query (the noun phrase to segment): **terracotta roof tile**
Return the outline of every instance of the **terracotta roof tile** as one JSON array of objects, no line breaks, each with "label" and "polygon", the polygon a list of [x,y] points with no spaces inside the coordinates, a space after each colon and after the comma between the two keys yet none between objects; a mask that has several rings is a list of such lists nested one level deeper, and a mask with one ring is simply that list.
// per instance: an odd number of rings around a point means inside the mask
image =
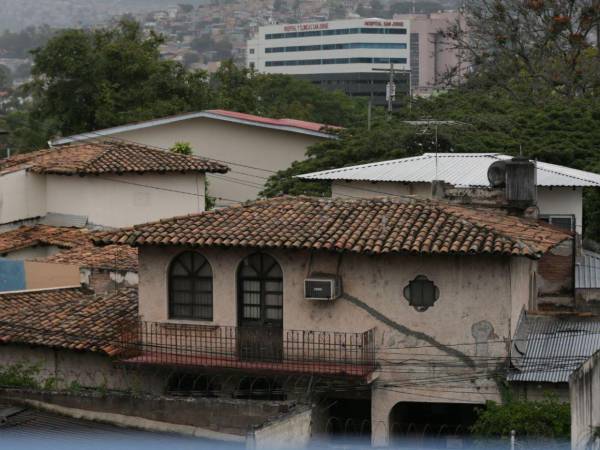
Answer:
[{"label": "terracotta roof tile", "polygon": [[121,327],[137,318],[137,289],[126,289],[104,296],[96,296],[80,288],[60,288],[46,290],[17,292],[0,294],[0,339],[4,343],[18,343],[99,352],[111,355],[115,353]]},{"label": "terracotta roof tile", "polygon": [[410,198],[383,198],[350,200],[307,197],[279,197],[187,216],[183,216],[115,231],[99,233],[93,240],[100,245],[118,244],[143,245],[170,245],[275,248],[296,249],[320,249],[369,254],[383,254],[391,252],[402,252],[418,254],[492,254],[515,255],[537,258],[554,246],[571,236],[567,233],[535,221],[491,211],[484,211],[422,199]]},{"label": "terracotta roof tile", "polygon": [[50,256],[34,259],[38,261],[77,265],[81,267],[125,271],[137,271],[138,263],[137,249],[114,245],[102,247],[93,246],[91,238],[99,232],[86,229],[61,227],[38,224],[31,226],[23,226],[0,234],[0,254],[11,253],[22,249],[39,246],[56,246],[62,250]]},{"label": "terracotta roof tile", "polygon": [[139,144],[105,140],[107,141],[81,143],[17,155],[0,161],[0,175],[22,170],[26,170],[36,173],[43,173],[65,175],[97,175],[107,173],[116,173],[209,172],[224,173],[228,171],[228,167],[216,161],[198,157],[179,154]]}]

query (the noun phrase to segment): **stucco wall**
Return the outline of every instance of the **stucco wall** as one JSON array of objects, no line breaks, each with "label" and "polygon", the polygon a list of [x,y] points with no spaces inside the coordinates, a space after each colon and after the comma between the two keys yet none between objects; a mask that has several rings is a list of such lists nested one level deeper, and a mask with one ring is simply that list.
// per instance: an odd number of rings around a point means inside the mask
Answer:
[{"label": "stucco wall", "polygon": [[79,267],[76,265],[49,263],[33,261],[24,261],[25,269],[26,283],[27,289],[42,289],[69,286],[79,286],[80,280]]},{"label": "stucco wall", "polygon": [[596,450],[600,449],[600,437],[598,436],[600,429],[600,352],[596,352],[591,358],[572,374],[569,381],[570,389],[571,415],[571,445],[573,450]]},{"label": "stucco wall", "polygon": [[40,175],[29,173],[25,171],[20,171],[0,176],[0,224],[36,217],[44,216],[46,213],[46,180],[44,175]]},{"label": "stucco wall", "polygon": [[85,176],[80,177],[49,175],[47,179],[47,212],[87,216],[90,224],[112,227],[124,227],[169,217],[203,211],[205,203],[204,192],[205,187],[203,174],[181,174],[168,173],[164,174]]},{"label": "stucco wall", "polygon": [[576,220],[576,229],[577,233],[582,234],[582,228],[583,214],[582,195],[583,191],[582,188],[562,187],[540,187],[538,190],[538,207],[542,215],[550,214],[565,215],[574,215]]},{"label": "stucco wall", "polygon": [[176,142],[182,141],[191,143],[195,155],[218,159],[230,165],[231,172],[227,174],[208,174],[209,188],[209,195],[222,198],[217,200],[217,206],[232,204],[232,200],[236,202],[255,199],[269,176],[275,171],[289,167],[293,161],[305,159],[307,147],[322,140],[322,138],[301,134],[239,124],[204,118],[198,118],[149,128],[116,134],[115,137],[163,148],[169,148]]}]

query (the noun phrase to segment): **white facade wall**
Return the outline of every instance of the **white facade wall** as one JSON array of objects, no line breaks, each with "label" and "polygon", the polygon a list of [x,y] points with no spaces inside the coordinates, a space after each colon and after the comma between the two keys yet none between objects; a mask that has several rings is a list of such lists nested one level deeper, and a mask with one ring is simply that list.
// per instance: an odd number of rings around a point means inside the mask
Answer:
[{"label": "white facade wall", "polygon": [[46,180],[45,176],[26,172],[27,171],[17,171],[0,177],[0,223],[4,224],[30,218],[40,217],[46,215]]},{"label": "white facade wall", "polygon": [[[302,24],[283,24],[260,27],[257,35],[247,43],[247,63],[260,72],[289,74],[293,75],[323,73],[372,73],[372,68],[389,68],[389,58],[406,58],[406,63],[395,62],[395,68],[399,70],[409,70],[409,49],[410,21],[374,19],[354,19]],[[358,48],[306,51],[292,51],[267,53],[266,48],[335,44],[352,44],[350,43],[369,44],[404,44],[407,48],[397,49]],[[314,60],[333,59],[337,58],[388,58],[387,62],[335,64],[268,66],[266,61]],[[361,33],[330,35],[324,33],[339,29],[363,29],[367,30],[384,29],[406,30],[406,34],[381,34]],[[320,32],[320,36],[291,37],[267,39],[267,35],[286,33],[309,32],[311,31]]]},{"label": "white facade wall", "polygon": [[570,215],[575,216],[576,226],[577,233],[582,234],[583,212],[583,189],[579,187],[538,187],[538,207],[541,215]]},{"label": "white facade wall", "polygon": [[89,224],[109,227],[124,227],[174,216],[200,212],[204,210],[205,200],[205,178],[203,174],[182,174],[168,173],[162,174],[85,176],[86,177],[47,175],[47,212],[87,216]]}]

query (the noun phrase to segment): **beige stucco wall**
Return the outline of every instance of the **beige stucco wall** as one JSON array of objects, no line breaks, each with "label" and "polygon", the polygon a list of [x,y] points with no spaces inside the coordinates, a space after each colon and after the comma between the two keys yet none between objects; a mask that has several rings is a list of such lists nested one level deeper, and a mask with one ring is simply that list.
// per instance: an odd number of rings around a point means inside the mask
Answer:
[{"label": "beige stucco wall", "polygon": [[[290,252],[274,251],[270,253],[281,263],[284,275],[284,329],[361,332],[376,328],[375,340],[380,361],[386,361],[373,388],[373,421],[382,423],[381,428],[386,430],[389,411],[399,401],[436,401],[436,386],[390,391],[386,383],[411,382],[421,377],[430,378],[432,373],[447,374],[449,370],[460,380],[454,389],[467,388],[474,393],[459,396],[461,401],[481,403],[488,399],[499,399],[498,387],[490,380],[464,381],[482,368],[477,365],[484,358],[498,358],[495,363],[505,362],[507,341],[511,336],[520,312],[529,302],[529,282],[534,265],[527,260],[512,261],[502,257],[425,257],[398,255],[379,257],[344,255],[339,262],[346,296],[331,302],[308,301],[303,298],[303,281],[309,271],[334,273],[338,264],[338,255],[328,253],[314,253],[311,264],[308,252],[300,251]],[[140,251],[140,314],[147,321],[167,321],[167,274],[169,261],[182,250],[176,247],[164,248],[142,247]],[[202,253],[212,265],[213,273],[214,318],[211,324],[236,326],[237,322],[236,270],[241,260],[253,251],[245,249],[202,249]],[[419,274],[425,275],[440,288],[440,297],[436,304],[426,312],[416,312],[403,297],[403,288]],[[434,364],[423,367],[407,366],[407,370],[394,370],[395,362],[400,363],[414,353]],[[439,367],[439,362],[459,362],[457,369]],[[437,389],[448,388],[447,383]],[[384,442],[387,435],[379,435]]]},{"label": "beige stucco wall", "polygon": [[111,227],[123,227],[174,216],[204,211],[205,200],[204,193],[205,183],[203,174],[189,174],[168,173],[164,174],[86,176],[82,177],[47,175],[47,212],[87,216],[90,224]]},{"label": "beige stucco wall", "polygon": [[0,176],[0,224],[31,218],[44,216],[46,213],[46,180],[44,175],[33,174],[25,171],[20,171]]},{"label": "beige stucco wall", "polygon": [[577,370],[571,374],[569,382],[570,392],[571,414],[571,448],[574,450],[596,450],[600,449],[600,436],[598,436],[598,430],[600,430],[600,352],[596,352]]},{"label": "beige stucco wall", "polygon": [[255,199],[268,177],[276,171],[288,168],[293,161],[305,159],[307,147],[323,139],[307,135],[204,118],[198,118],[116,134],[115,137],[163,148],[169,148],[176,142],[189,142],[194,150],[194,154],[223,161],[230,166],[231,170],[228,174],[208,174],[209,188],[209,195],[221,198],[217,200],[218,207],[236,202]]},{"label": "beige stucco wall", "polygon": [[80,286],[80,280],[79,266],[75,265],[48,263],[33,261],[24,261],[25,266],[26,282],[27,289],[40,289],[61,287],[70,286]]}]

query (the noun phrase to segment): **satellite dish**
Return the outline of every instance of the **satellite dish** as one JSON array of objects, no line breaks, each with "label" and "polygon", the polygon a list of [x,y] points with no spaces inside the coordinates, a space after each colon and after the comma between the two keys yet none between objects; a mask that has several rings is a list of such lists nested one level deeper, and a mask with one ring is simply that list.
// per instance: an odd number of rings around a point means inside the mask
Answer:
[{"label": "satellite dish", "polygon": [[491,186],[497,188],[504,187],[506,182],[506,161],[495,161],[488,169],[487,176]]}]

